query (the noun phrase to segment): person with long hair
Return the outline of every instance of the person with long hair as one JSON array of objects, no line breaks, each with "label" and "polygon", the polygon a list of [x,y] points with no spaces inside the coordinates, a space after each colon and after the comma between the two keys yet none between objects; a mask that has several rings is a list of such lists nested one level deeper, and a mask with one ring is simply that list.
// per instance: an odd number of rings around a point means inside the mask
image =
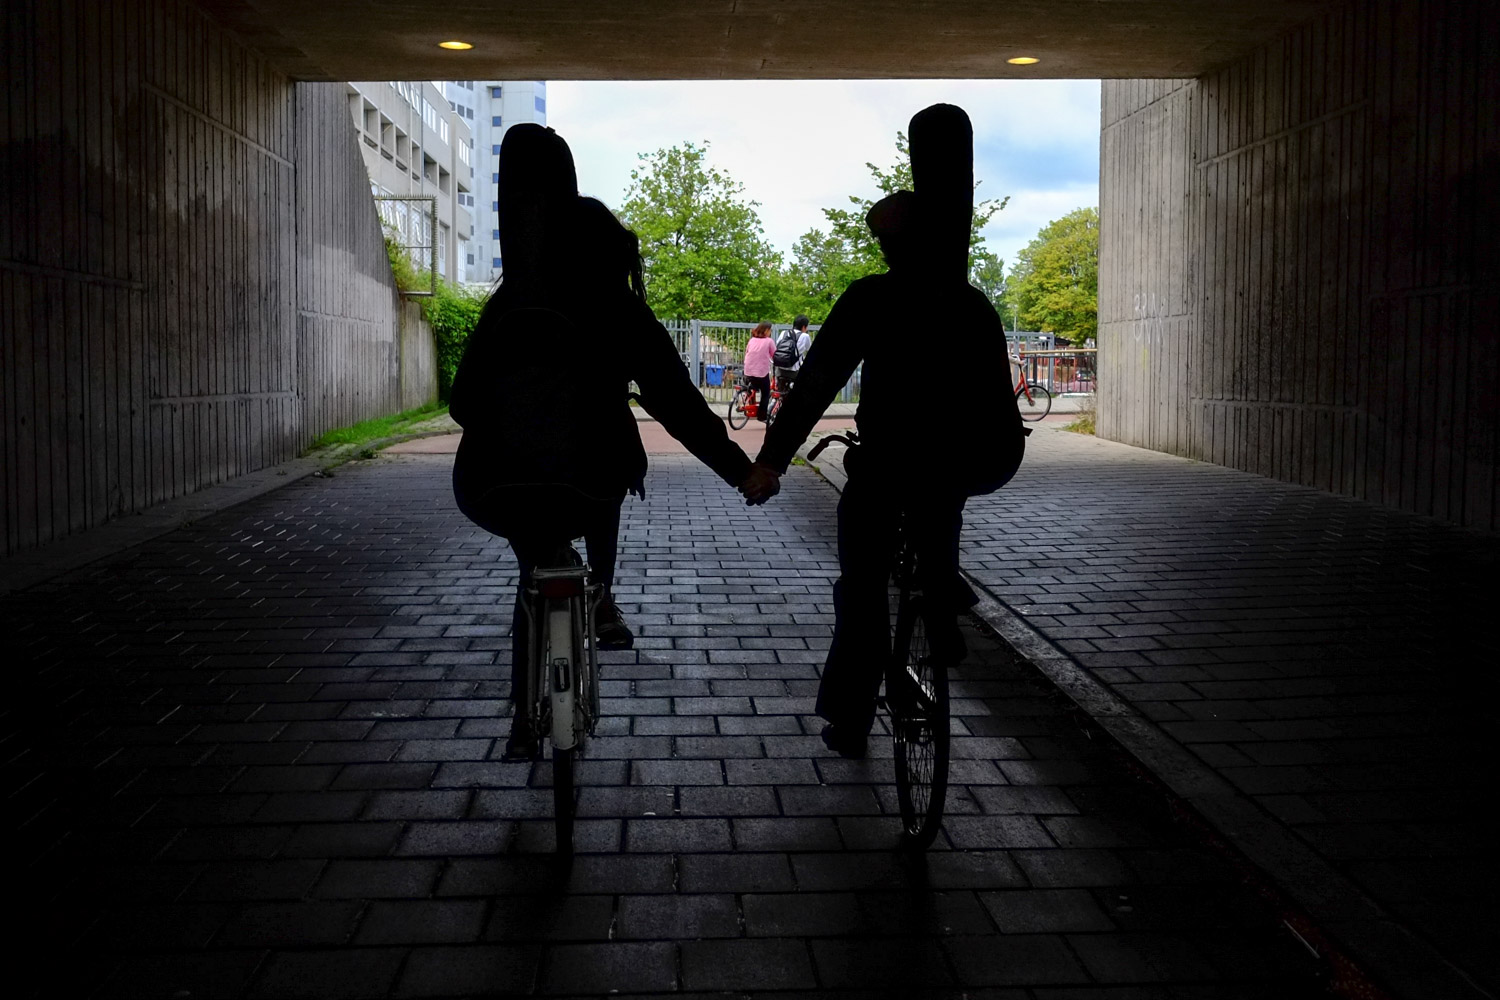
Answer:
[{"label": "person with long hair", "polygon": [[753,330],[747,344],[743,360],[743,381],[756,393],[757,409],[757,419],[764,423],[768,421],[770,406],[770,376],[775,345],[770,336],[772,325],[768,322],[761,322]]},{"label": "person with long hair", "polygon": [[526,623],[519,599],[541,557],[582,534],[594,576],[606,588],[595,621],[600,648],[630,648],[634,638],[612,596],[621,506],[628,491],[644,496],[647,460],[628,396],[631,380],[640,387],[642,403],[688,450],[756,504],[777,491],[776,474],[755,470],[691,381],[670,336],[646,306],[637,239],[600,202],[579,197],[571,153],[560,135],[538,124],[511,127],[501,144],[499,196],[503,276],[481,313],[454,381],[449,412],[464,429],[452,476],[457,505],[472,521],[510,542],[520,568],[512,630],[512,700],[517,709],[505,753],[508,759],[532,759],[539,753],[539,736],[526,724]]}]

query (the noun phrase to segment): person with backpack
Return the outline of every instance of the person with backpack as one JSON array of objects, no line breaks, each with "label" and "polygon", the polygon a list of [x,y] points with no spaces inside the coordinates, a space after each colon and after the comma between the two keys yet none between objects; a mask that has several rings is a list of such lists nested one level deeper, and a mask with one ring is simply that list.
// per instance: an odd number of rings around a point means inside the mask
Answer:
[{"label": "person with backpack", "polygon": [[[915,192],[899,191],[873,206],[866,219],[888,261],[888,272],[855,280],[837,301],[799,371],[796,392],[785,400],[757,458],[756,471],[781,472],[855,369],[863,362],[861,397],[856,417],[862,445],[846,466],[848,478],[838,506],[839,578],[834,586],[835,625],[816,704],[826,746],[845,757],[863,758],[885,665],[891,653],[887,588],[898,524],[902,519],[917,552],[919,581],[927,601],[926,619],[934,655],[951,664],[965,655],[956,614],[976,600],[957,570],[965,499],[997,490],[1015,474],[1024,454],[1025,431],[1014,399],[959,386],[960,368],[993,368],[1007,355],[1000,316],[983,293],[968,283],[969,232],[972,215],[972,130],[966,113],[953,105],[934,105],[913,117],[908,131]],[[912,350],[913,330],[928,331],[922,350]]]},{"label": "person with backpack", "polygon": [[[777,492],[775,473],[755,469],[694,386],[670,337],[645,304],[637,239],[598,201],[579,198],[571,151],[551,128],[524,123],[508,130],[501,146],[499,196],[504,276],[484,307],[467,344],[450,396],[450,414],[464,429],[453,471],[454,496],[461,511],[478,525],[509,540],[520,567],[512,629],[512,701],[518,707],[504,754],[507,759],[533,759],[539,751],[539,736],[526,725],[526,623],[519,597],[541,557],[582,534],[595,579],[605,588],[596,616],[596,638],[601,648],[631,648],[633,637],[611,595],[621,508],[627,491],[643,496],[647,459],[629,403],[629,382],[639,385],[642,405],[692,453],[756,504]],[[620,358],[618,366],[579,364],[578,358]],[[594,255],[580,260],[580,246]]]},{"label": "person with backpack", "polygon": [[796,374],[810,346],[812,338],[807,331],[810,321],[806,315],[799,315],[793,320],[792,329],[783,332],[778,336],[772,358],[773,363],[776,367],[777,382],[783,397],[783,403],[795,380]]}]

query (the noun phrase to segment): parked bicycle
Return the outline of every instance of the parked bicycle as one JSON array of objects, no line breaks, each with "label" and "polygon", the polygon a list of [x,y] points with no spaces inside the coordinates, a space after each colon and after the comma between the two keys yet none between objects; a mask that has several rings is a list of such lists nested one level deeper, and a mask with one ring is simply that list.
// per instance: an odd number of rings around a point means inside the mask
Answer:
[{"label": "parked bicycle", "polygon": [[[894,615],[891,656],[885,669],[884,694],[876,703],[887,712],[893,741],[897,797],[901,815],[904,843],[914,851],[930,847],[941,825],[949,773],[950,749],[949,681],[946,664],[938,662],[929,643],[924,597],[916,578],[917,556],[903,516],[897,526],[895,553],[890,581],[891,609]],[[830,443],[841,442],[852,454],[860,444],[857,430],[823,437],[807,456],[813,462]]]},{"label": "parked bicycle", "polygon": [[531,584],[524,592],[521,606],[527,620],[530,704],[516,708],[525,711],[534,732],[551,738],[556,846],[558,853],[571,853],[575,802],[575,762],[587,737],[593,734],[599,714],[598,658],[594,642],[594,616],[604,588],[591,580],[589,569],[572,545],[563,545],[533,570]]}]

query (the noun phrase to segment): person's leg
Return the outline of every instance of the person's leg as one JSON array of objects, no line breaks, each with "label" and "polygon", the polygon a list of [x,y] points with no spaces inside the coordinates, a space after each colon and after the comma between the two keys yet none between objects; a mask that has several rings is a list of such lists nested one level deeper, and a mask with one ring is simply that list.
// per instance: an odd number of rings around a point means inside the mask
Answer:
[{"label": "person's leg", "polygon": [[845,748],[863,753],[863,740],[873,723],[876,699],[890,653],[888,585],[895,527],[895,510],[860,478],[851,478],[839,503],[838,548],[841,574],[834,586],[835,628],[814,710],[846,738]]},{"label": "person's leg", "polygon": [[585,538],[589,562],[595,580],[605,588],[604,595],[597,608],[594,625],[595,636],[601,649],[628,649],[633,647],[633,635],[613,599],[612,588],[617,558],[620,515],[624,497],[610,502],[605,502],[590,522]]},{"label": "person's leg", "polygon": [[525,589],[530,585],[532,571],[535,565],[530,552],[513,545],[518,561],[519,569],[511,632],[511,695],[514,712],[505,754],[506,759],[528,759],[537,753],[539,735],[532,731],[528,717],[530,696],[529,627],[523,604]]},{"label": "person's leg", "polygon": [[757,400],[757,419],[764,422],[768,419],[770,400],[770,376],[760,376],[753,379]]}]

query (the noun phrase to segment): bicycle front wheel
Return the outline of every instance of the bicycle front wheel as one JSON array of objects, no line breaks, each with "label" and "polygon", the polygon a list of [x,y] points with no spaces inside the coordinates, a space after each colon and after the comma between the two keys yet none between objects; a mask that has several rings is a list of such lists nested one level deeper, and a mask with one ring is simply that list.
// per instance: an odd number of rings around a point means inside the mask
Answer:
[{"label": "bicycle front wheel", "polygon": [[1017,391],[1016,398],[1022,419],[1028,421],[1040,420],[1048,414],[1052,404],[1052,395],[1047,388],[1035,382],[1027,383],[1026,389]]},{"label": "bicycle front wheel", "polygon": [[554,746],[552,752],[554,809],[554,820],[556,836],[556,852],[561,855],[571,854],[573,849],[573,830],[575,810],[574,766],[575,758],[575,748],[560,749]]},{"label": "bicycle front wheel", "polygon": [[933,843],[941,823],[947,788],[950,756],[949,690],[946,666],[934,661],[922,612],[922,598],[903,589],[899,597],[892,659],[886,678],[886,696],[894,745],[895,777],[905,845],[915,850],[924,850]]},{"label": "bicycle front wheel", "polygon": [[736,390],[729,404],[727,419],[730,427],[734,429],[740,429],[746,426],[749,418],[745,410],[747,398],[747,392],[742,388]]}]

